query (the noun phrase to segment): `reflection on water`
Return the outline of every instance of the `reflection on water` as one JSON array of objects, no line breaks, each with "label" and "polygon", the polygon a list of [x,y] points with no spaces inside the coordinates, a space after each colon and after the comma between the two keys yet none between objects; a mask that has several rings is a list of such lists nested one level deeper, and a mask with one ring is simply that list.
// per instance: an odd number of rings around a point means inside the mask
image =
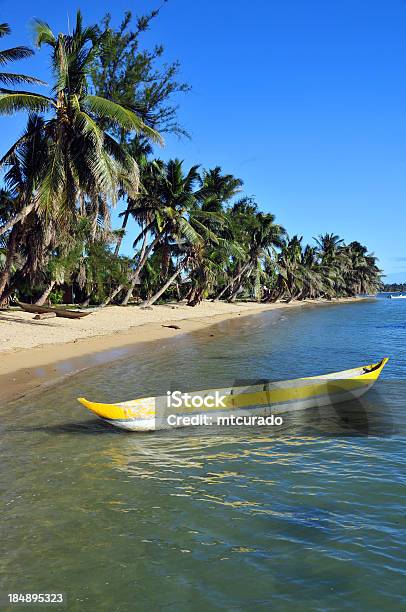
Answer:
[{"label": "reflection on water", "polygon": [[[324,609],[401,609],[406,557],[403,553],[405,523],[402,496],[404,481],[405,386],[401,379],[406,367],[405,338],[399,324],[406,312],[380,301],[279,314],[268,313],[236,322],[224,322],[208,330],[140,349],[136,359],[125,359],[69,379],[62,387],[45,392],[42,396],[5,407],[2,412],[2,541],[7,553],[0,560],[1,590],[62,591],[68,594],[69,610],[167,610],[294,609],[315,609],[321,601]],[[391,357],[381,383],[360,402],[284,415],[283,427],[229,428],[197,428],[142,434],[121,431],[96,420],[74,401],[81,394],[105,402],[164,392],[171,385],[188,390],[224,386],[238,378],[289,378],[343,369],[377,360],[386,354]],[[386,328],[377,328],[384,319]]]}]

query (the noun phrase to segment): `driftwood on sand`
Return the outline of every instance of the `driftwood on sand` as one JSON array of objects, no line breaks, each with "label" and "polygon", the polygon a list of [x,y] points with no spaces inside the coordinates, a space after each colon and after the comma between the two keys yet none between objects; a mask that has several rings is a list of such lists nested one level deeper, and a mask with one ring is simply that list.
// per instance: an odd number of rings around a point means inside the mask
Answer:
[{"label": "driftwood on sand", "polygon": [[35,320],[40,320],[45,319],[57,317],[55,312],[44,312],[46,313],[41,313],[37,314],[32,318]]}]

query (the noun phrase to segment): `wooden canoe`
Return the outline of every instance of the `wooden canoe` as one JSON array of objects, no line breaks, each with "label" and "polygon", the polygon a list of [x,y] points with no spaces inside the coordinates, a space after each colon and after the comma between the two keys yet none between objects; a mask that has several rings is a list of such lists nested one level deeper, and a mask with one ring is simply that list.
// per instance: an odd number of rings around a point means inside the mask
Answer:
[{"label": "wooden canoe", "polygon": [[[193,422],[185,422],[184,418],[177,420],[176,415],[208,415],[213,421],[207,424],[219,424],[218,417],[235,416],[267,416],[295,410],[333,405],[359,398],[371,388],[378,378],[388,359],[384,358],[380,362],[365,366],[320,376],[239,387],[208,390],[189,393],[188,397],[199,398],[200,407],[193,407],[190,401],[176,408],[168,407],[168,394],[164,396],[142,398],[114,404],[95,403],[83,398],[77,398],[80,403],[106,421],[122,429],[137,431],[151,431],[197,424]],[[211,402],[216,393],[221,394],[221,405]],[[202,406],[201,399],[210,398],[211,406]]]},{"label": "wooden canoe", "polygon": [[54,308],[45,306],[41,306],[33,304],[29,304],[20,302],[17,302],[18,304],[24,311],[35,314],[50,313],[55,313],[57,317],[60,317],[72,319],[76,319],[84,317],[90,314],[90,312],[84,312],[66,309],[60,308]]}]

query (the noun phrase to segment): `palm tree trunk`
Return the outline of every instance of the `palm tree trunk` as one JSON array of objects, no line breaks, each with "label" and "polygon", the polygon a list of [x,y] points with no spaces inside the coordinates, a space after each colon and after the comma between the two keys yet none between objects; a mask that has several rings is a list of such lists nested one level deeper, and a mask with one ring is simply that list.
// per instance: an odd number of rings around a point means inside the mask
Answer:
[{"label": "palm tree trunk", "polygon": [[[127,305],[129,300],[131,297],[136,284],[139,282],[139,276],[140,270],[138,270],[139,266],[136,267],[138,268],[134,271],[134,275],[131,281],[130,286],[128,290],[121,303],[123,306]],[[144,237],[142,246],[140,254],[140,261],[144,260],[147,246],[147,234],[145,234]]]},{"label": "palm tree trunk", "polygon": [[130,285],[125,295],[120,304],[122,306],[126,306],[132,296],[133,291],[138,280],[138,277],[133,277],[131,281]]},{"label": "palm tree trunk", "polygon": [[[237,286],[233,291],[229,298],[229,302],[234,302],[240,289],[241,289],[243,285],[242,278],[243,272],[240,276],[239,281]],[[247,272],[246,277],[247,280],[251,274],[253,270],[252,264]]]},{"label": "palm tree trunk", "polygon": [[25,219],[26,216],[34,210],[37,204],[36,199],[29,204],[23,207],[23,208],[20,212],[4,225],[0,227],[0,236],[7,232],[9,230],[13,228],[15,224]]},{"label": "palm tree trunk", "polygon": [[[166,230],[164,229],[156,236],[152,242],[145,250],[143,257],[140,259],[136,268],[129,279],[131,284],[135,278],[136,283],[138,281],[139,275],[147,260],[149,255],[160,239]],[[102,308],[108,305],[120,291],[124,289],[125,285],[121,284],[118,288],[113,291],[105,301],[101,305]]]},{"label": "palm tree trunk", "polygon": [[204,291],[201,287],[200,289],[196,289],[190,299],[188,300],[187,305],[191,307],[193,307],[201,303],[201,302],[203,298],[203,293]]},{"label": "palm tree trunk", "polygon": [[124,288],[124,284],[120,284],[107,298],[100,306],[100,307],[104,307],[108,305]]},{"label": "palm tree trunk", "polygon": [[118,238],[115,249],[114,254],[116,256],[118,256],[124,236],[124,231],[127,225],[129,217],[129,209],[127,208],[124,215],[121,229],[122,233]]},{"label": "palm tree trunk", "polygon": [[9,237],[7,248],[7,253],[6,258],[3,269],[0,275],[0,301],[6,286],[10,279],[11,267],[12,267],[13,259],[17,249],[17,243],[18,227],[14,226]]},{"label": "palm tree trunk", "polygon": [[189,306],[193,306],[194,304],[195,297],[197,292],[197,288],[196,286],[192,286],[188,292],[186,296],[187,304]]},{"label": "palm tree trunk", "polygon": [[40,297],[35,303],[37,305],[43,305],[46,301],[48,299],[49,295],[51,292],[57,281],[53,280],[52,280],[46,288],[43,293]]},{"label": "palm tree trunk", "polygon": [[178,300],[179,301],[181,301],[181,294],[179,284],[180,283],[176,282],[176,286],[175,284]]},{"label": "palm tree trunk", "polygon": [[94,205],[95,203],[95,209],[93,215],[93,217],[91,227],[91,233],[90,238],[91,244],[95,242],[98,224],[99,213],[100,209],[99,199],[96,195]]},{"label": "palm tree trunk", "polygon": [[249,267],[251,262],[247,262],[242,268],[231,280],[226,286],[220,293],[213,301],[220,300],[223,295],[225,294],[228,289],[234,285],[245,272]]},{"label": "palm tree trunk", "polygon": [[175,271],[173,275],[168,279],[158,292],[157,292],[150,298],[143,303],[141,307],[145,308],[150,306],[158,300],[159,298],[174,281],[179,275],[186,264],[186,262],[184,259],[178,266]]}]

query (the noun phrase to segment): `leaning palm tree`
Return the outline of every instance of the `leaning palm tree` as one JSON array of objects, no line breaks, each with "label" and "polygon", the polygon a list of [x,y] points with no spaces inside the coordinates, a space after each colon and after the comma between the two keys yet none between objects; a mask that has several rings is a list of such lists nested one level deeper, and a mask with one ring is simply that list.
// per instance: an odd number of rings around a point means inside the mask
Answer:
[{"label": "leaning palm tree", "polygon": [[[241,252],[221,235],[221,229],[226,223],[226,219],[222,212],[211,210],[202,194],[201,190],[195,188],[200,181],[196,165],[184,174],[182,161],[176,159],[164,164],[162,178],[158,191],[157,206],[153,221],[155,238],[159,237],[163,275],[167,279],[155,294],[142,305],[151,306],[187,268],[191,273],[193,282],[196,282],[200,271],[199,286],[193,298],[189,299],[189,305],[195,305],[200,301],[206,289],[205,285],[213,275],[213,271],[217,264],[213,258],[215,250],[229,255]],[[174,253],[176,262],[173,263],[172,253]],[[170,269],[172,273],[166,274]]]},{"label": "leaning palm tree", "polygon": [[277,266],[278,272],[277,283],[277,297],[281,298],[286,296],[289,302],[299,295],[302,291],[304,286],[303,273],[303,262],[302,237],[295,235],[291,238],[287,238],[284,243],[277,258]]},{"label": "leaning palm tree", "polygon": [[314,246],[306,245],[303,251],[301,259],[301,268],[302,290],[297,299],[304,299],[308,298],[313,299],[317,297],[326,290],[326,284],[322,276],[322,272],[317,250]]},{"label": "leaning palm tree", "polygon": [[[49,140],[49,156],[46,172],[32,199],[6,226],[0,227],[0,235],[11,228],[14,223],[19,221],[32,210],[40,208],[50,214],[57,214],[60,209],[75,211],[78,195],[81,194],[93,199],[102,194],[112,201],[116,199],[119,187],[132,195],[136,194],[138,186],[138,169],[135,161],[106,130],[107,125],[115,124],[124,131],[142,132],[155,141],[160,141],[159,134],[143,123],[134,110],[102,97],[90,94],[89,80],[92,63],[104,44],[105,37],[99,34],[97,27],[83,27],[81,12],[77,12],[75,31],[70,35],[62,34],[54,35],[47,23],[35,21],[36,43],[39,48],[45,45],[50,48],[52,68],[55,80],[51,96],[17,90],[1,90],[0,95],[0,114],[12,114],[17,111],[40,112],[47,113],[42,129]],[[37,138],[38,131],[35,127],[31,132],[25,132],[0,161],[0,165],[7,164],[12,156],[25,141]]]},{"label": "leaning palm tree", "polygon": [[[192,242],[198,240],[199,233],[195,228],[200,224],[197,218],[193,226],[189,219],[189,214],[196,201],[195,187],[199,178],[197,165],[190,168],[187,173],[184,173],[182,160],[172,159],[165,163],[159,160],[151,162],[148,169],[149,175],[143,173],[143,181],[141,190],[135,200],[131,213],[142,226],[142,230],[134,241],[134,248],[142,239],[143,245],[138,256],[138,260],[130,280],[130,286],[121,304],[125,305],[128,301],[141,272],[151,254],[159,243],[161,251],[163,276],[169,269],[170,253],[173,242],[177,243],[181,237]],[[107,304],[122,291],[124,285],[120,284],[104,303]],[[150,240],[146,246],[146,234]]]},{"label": "leaning palm tree", "polygon": [[376,264],[377,258],[368,252],[367,248],[358,242],[354,241],[347,246],[345,248],[349,263],[347,273],[345,276],[346,292],[350,295],[354,295],[366,293],[373,293],[378,290],[381,280],[381,272]]},{"label": "leaning palm tree", "polygon": [[280,225],[276,224],[274,214],[259,212],[255,218],[255,224],[252,231],[248,250],[248,267],[240,277],[229,297],[231,301],[235,300],[239,292],[242,290],[245,280],[254,274],[254,291],[256,299],[260,302],[262,295],[262,291],[261,287],[263,278],[263,262],[264,258],[270,255],[270,249],[282,246],[282,239],[285,231]]},{"label": "leaning palm tree", "polygon": [[171,250],[174,244],[179,245],[183,255],[178,257],[173,274],[168,278],[157,292],[142,305],[146,307],[152,305],[176,279],[186,267],[192,256],[190,249],[185,248],[185,244],[194,245],[200,244],[204,241],[203,234],[210,232],[196,217],[195,224],[191,223],[190,215],[196,202],[195,187],[199,179],[198,166],[193,166],[184,174],[183,163],[180,159],[172,159],[161,166],[160,179],[157,184],[157,191],[154,195],[154,204],[155,208],[152,220],[148,229],[154,233],[154,238],[151,244],[161,244],[162,269],[164,274],[169,271],[170,266]]},{"label": "leaning palm tree", "polygon": [[[189,296],[188,306],[196,306],[202,299],[204,293],[215,280],[215,271],[221,267],[214,261],[215,248],[231,251],[226,242],[215,234],[213,230],[210,216],[200,210],[190,210],[186,221],[188,228],[184,224],[184,217],[177,217],[178,226],[173,226],[172,239],[176,242],[172,247],[176,260],[174,264],[170,255],[167,270],[171,270],[170,276],[166,275],[166,279],[155,294],[147,299],[141,306],[148,307],[155,303],[178,278],[184,271],[189,270],[189,275],[194,285],[192,286],[193,296]],[[169,245],[164,244],[164,256],[168,258],[167,249]]]},{"label": "leaning palm tree", "polygon": [[282,246],[282,241],[285,231],[281,226],[275,223],[275,218],[272,214],[259,212],[256,204],[249,198],[245,198],[236,203],[231,210],[231,216],[233,220],[235,239],[243,248],[242,252],[243,256],[237,259],[235,268],[225,286],[215,299],[219,299],[227,294],[229,300],[234,300],[253,273],[255,277],[254,290],[257,299],[261,299],[261,284],[264,276],[262,272],[265,257],[269,257],[272,249]]}]

